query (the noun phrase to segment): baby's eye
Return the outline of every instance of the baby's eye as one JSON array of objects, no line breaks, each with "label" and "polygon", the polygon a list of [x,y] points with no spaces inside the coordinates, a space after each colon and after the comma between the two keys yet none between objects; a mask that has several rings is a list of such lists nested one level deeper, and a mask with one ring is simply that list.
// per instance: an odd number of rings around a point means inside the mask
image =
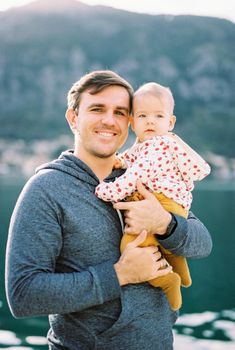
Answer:
[{"label": "baby's eye", "polygon": [[140,114],[136,117],[141,118],[145,118],[147,116],[144,114]]},{"label": "baby's eye", "polygon": [[156,115],[157,118],[164,118],[164,116],[160,114]]}]

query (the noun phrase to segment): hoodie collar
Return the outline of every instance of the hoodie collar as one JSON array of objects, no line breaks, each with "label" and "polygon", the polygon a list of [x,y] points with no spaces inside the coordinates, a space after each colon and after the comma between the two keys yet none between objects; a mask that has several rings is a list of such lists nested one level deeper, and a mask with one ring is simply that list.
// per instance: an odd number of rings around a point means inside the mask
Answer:
[{"label": "hoodie collar", "polygon": [[[99,184],[99,180],[92,170],[87,166],[84,162],[74,155],[74,150],[69,149],[61,154],[58,159],[52,161],[47,163],[40,166],[36,169],[36,173],[46,170],[52,169],[66,173],[85,182],[89,183],[95,186]],[[124,170],[122,169],[115,169],[104,181],[113,181],[117,177],[123,174]]]}]

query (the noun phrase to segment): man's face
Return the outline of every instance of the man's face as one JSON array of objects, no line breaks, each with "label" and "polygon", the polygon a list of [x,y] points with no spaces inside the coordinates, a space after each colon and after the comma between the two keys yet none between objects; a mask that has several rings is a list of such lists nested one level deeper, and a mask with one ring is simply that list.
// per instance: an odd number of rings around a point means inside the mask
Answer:
[{"label": "man's face", "polygon": [[129,105],[130,103],[128,91],[123,87],[117,86],[111,86],[104,89],[97,94],[91,95],[88,90],[82,93],[76,119],[76,140],[75,151],[77,156],[84,161],[91,157],[108,158],[114,155],[119,148],[123,145],[126,140],[128,135],[129,115]]}]

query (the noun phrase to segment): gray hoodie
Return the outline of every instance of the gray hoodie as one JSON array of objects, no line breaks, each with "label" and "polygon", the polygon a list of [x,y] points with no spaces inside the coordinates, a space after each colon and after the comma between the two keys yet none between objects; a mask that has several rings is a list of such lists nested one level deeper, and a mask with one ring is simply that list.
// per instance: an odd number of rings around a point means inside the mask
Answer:
[{"label": "gray hoodie", "polygon": [[[92,349],[109,350],[140,349],[165,350],[172,349],[172,327],[178,315],[171,311],[165,296],[161,289],[152,287],[147,283],[125,286],[120,288],[113,265],[120,257],[119,247],[122,231],[118,215],[110,203],[102,201],[95,196],[95,188],[100,181],[89,167],[73,155],[71,151],[67,151],[58,159],[39,168],[34,176],[28,181],[19,198],[11,219],[6,257],[6,290],[10,309],[15,317],[26,317],[42,315],[49,315],[50,329],[48,333],[49,349],[87,350]],[[176,254],[194,258],[208,256],[212,245],[209,233],[200,221],[191,214],[188,220],[177,216],[177,226],[175,232],[160,243]],[[121,174],[123,170],[115,170],[106,180],[111,181]]]}]

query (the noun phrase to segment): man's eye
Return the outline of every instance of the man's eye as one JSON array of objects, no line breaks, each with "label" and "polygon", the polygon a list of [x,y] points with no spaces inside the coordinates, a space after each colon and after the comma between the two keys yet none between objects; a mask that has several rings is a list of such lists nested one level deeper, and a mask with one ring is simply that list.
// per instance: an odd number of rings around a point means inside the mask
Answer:
[{"label": "man's eye", "polygon": [[117,110],[115,113],[116,115],[123,116],[127,116],[125,115],[127,114],[122,111]]},{"label": "man's eye", "polygon": [[93,112],[100,112],[103,110],[101,108],[97,107],[93,108],[90,110]]}]

